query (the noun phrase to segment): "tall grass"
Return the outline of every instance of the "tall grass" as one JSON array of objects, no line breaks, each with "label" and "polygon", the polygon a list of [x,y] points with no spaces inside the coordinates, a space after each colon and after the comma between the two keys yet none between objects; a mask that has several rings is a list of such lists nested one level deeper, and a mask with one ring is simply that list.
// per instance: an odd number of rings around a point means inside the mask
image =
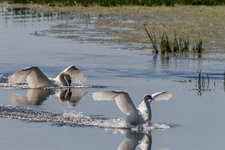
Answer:
[{"label": "tall grass", "polygon": [[[155,6],[159,6],[164,5],[169,6],[179,5],[223,5],[225,4],[225,0],[12,0],[12,2],[17,3],[38,3],[42,4],[57,3],[66,3],[72,5],[78,4],[79,5],[87,6],[95,4],[95,5],[106,6],[128,5],[136,5]],[[3,1],[4,0],[0,0],[1,1]]]},{"label": "tall grass", "polygon": [[189,52],[201,54],[203,50],[202,40],[201,39],[194,44],[191,49],[190,43],[188,37],[184,38],[177,38],[176,32],[174,32],[174,39],[171,40],[166,33],[163,33],[161,37],[159,42],[157,42],[155,34],[153,34],[147,30],[146,26],[144,26],[146,32],[153,46],[153,50],[157,55],[160,51],[162,53],[160,54],[173,53],[178,53]]}]

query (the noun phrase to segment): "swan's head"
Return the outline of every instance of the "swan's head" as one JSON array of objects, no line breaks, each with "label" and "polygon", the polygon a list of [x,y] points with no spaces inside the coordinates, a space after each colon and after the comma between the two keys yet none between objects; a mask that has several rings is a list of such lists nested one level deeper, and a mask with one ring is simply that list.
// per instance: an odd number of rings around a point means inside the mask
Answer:
[{"label": "swan's head", "polygon": [[145,94],[144,96],[144,100],[147,101],[151,102],[150,103],[154,100],[150,94]]},{"label": "swan's head", "polygon": [[68,86],[70,86],[72,81],[71,82],[71,78],[69,74],[66,74],[64,77],[68,84]]},{"label": "swan's head", "polygon": [[70,76],[69,73],[65,72],[61,72],[59,76],[60,82],[61,82],[63,86],[70,86],[72,81]]}]

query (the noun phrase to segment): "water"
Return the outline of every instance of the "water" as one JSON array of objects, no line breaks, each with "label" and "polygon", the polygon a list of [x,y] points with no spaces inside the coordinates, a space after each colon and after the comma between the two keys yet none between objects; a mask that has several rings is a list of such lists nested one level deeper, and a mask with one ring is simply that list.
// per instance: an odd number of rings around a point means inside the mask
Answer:
[{"label": "water", "polygon": [[[95,28],[94,23],[98,17],[92,16],[85,16],[81,14],[61,13],[48,14],[50,13],[37,12],[28,9],[8,10],[1,8],[0,15],[0,66],[1,82],[7,76],[21,69],[31,65],[36,65],[49,77],[55,77],[61,71],[70,65],[75,65],[89,78],[85,84],[89,88],[79,88],[81,95],[76,102],[71,103],[68,99],[57,96],[57,91],[47,91],[41,99],[36,102],[30,103],[24,99],[19,99],[20,95],[26,96],[29,89],[11,88],[0,88],[1,101],[0,106],[8,109],[12,107],[21,108],[22,105],[22,111],[17,110],[17,113],[24,113],[23,111],[29,109],[40,112],[46,112],[47,117],[50,113],[62,115],[71,115],[78,114],[99,120],[103,118],[107,120],[114,119],[113,125],[117,125],[125,116],[119,110],[114,101],[93,101],[91,94],[94,92],[106,90],[122,90],[128,92],[135,105],[139,104],[142,98],[145,93],[153,93],[164,90],[173,94],[172,100],[167,101],[152,102],[153,122],[170,126],[169,129],[151,131],[148,136],[141,133],[131,133],[126,130],[113,130],[109,128],[100,128],[97,126],[81,126],[59,123],[55,120],[48,122],[36,122],[28,115],[28,119],[24,118],[10,119],[0,118],[0,144],[2,149],[84,149],[113,149],[124,148],[122,145],[128,141],[132,144],[147,142],[149,147],[154,150],[165,149],[171,150],[182,149],[224,149],[224,144],[225,110],[223,74],[225,70],[224,66],[225,54],[202,54],[202,56],[194,56],[192,55],[179,57],[173,56],[166,58],[159,56],[155,56],[148,50],[142,51],[125,49],[119,44],[107,42],[103,44],[95,41],[94,39],[103,33],[90,32]],[[196,79],[200,70],[206,78],[207,73],[210,78],[209,87],[205,87],[206,91],[199,91]],[[48,32],[53,28],[63,25],[61,31],[66,24],[70,32]],[[71,38],[71,37],[81,36],[81,38]],[[94,85],[91,89],[89,85]],[[89,40],[92,36],[93,40]]]}]

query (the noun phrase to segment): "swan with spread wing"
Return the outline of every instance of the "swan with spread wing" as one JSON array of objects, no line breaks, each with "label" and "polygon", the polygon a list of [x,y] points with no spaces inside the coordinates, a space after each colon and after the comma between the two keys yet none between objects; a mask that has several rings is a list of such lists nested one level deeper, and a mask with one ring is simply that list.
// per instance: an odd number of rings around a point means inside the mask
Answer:
[{"label": "swan with spread wing", "polygon": [[82,72],[77,68],[73,65],[70,66],[61,72],[60,72],[58,76],[54,78],[47,78],[37,66],[34,66],[28,67],[17,72],[8,77],[8,81],[10,84],[14,84],[22,82],[26,80],[28,84],[29,88],[39,88],[53,86],[70,86],[72,82],[75,83],[79,84],[83,84],[85,82],[86,78]]},{"label": "swan with spread wing", "polygon": [[127,115],[126,122],[129,124],[133,125],[142,124],[147,122],[151,122],[151,118],[152,118],[150,103],[153,101],[160,100],[169,100],[172,96],[173,95],[167,92],[159,92],[151,95],[149,94],[145,94],[143,98],[143,101],[139,104],[137,108],[134,105],[128,93],[121,91],[104,91],[102,92],[97,92],[92,94],[93,99],[96,100],[111,100],[115,99],[117,105],[122,112]]}]

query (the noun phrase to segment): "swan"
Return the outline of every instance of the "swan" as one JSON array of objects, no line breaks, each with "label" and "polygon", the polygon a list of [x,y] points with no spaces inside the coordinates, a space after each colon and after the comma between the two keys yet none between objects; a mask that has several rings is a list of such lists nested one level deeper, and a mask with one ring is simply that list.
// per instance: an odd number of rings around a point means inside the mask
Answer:
[{"label": "swan", "polygon": [[126,122],[129,124],[133,125],[142,124],[147,122],[151,122],[152,115],[151,114],[151,109],[150,104],[152,101],[159,100],[169,100],[172,96],[172,94],[162,91],[164,92],[159,92],[151,95],[149,94],[145,94],[143,98],[143,101],[139,104],[137,108],[134,105],[128,93],[121,91],[105,91],[101,92],[97,92],[92,94],[93,99],[96,100],[111,100],[115,99],[117,105],[122,112],[127,115]]},{"label": "swan", "polygon": [[28,84],[29,88],[39,88],[53,86],[70,86],[71,82],[73,82],[79,84],[83,84],[86,79],[86,78],[82,72],[77,68],[73,65],[70,66],[61,72],[60,72],[58,76],[54,78],[47,78],[37,66],[33,66],[25,68],[15,73],[8,77],[8,82],[11,84],[19,83],[24,81],[26,80]]}]

